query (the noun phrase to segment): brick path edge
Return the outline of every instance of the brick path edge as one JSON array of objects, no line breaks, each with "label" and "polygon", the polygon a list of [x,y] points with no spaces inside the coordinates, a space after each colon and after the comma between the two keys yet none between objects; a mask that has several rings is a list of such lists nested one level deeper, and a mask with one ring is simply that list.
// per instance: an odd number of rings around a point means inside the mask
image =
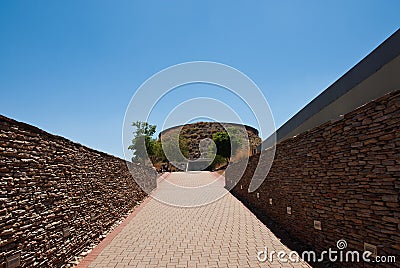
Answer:
[{"label": "brick path edge", "polygon": [[[149,194],[139,206],[135,207],[129,216],[123,220],[124,221],[113,230],[86,256],[79,262],[76,268],[87,268],[100,254],[124,228],[146,205],[152,198]],[[171,173],[165,173],[158,178],[158,183],[167,178]]]}]

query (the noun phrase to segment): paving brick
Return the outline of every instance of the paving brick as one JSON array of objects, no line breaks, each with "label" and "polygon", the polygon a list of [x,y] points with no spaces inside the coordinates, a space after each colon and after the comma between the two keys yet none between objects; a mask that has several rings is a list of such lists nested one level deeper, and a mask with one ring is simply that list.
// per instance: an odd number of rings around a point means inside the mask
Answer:
[{"label": "paving brick", "polygon": [[[186,208],[173,206],[162,203],[154,199],[149,200],[146,204],[125,226],[94,260],[90,263],[89,267],[100,267],[105,259],[109,260],[112,265],[125,265],[131,267],[256,267],[266,267],[268,263],[262,263],[257,260],[257,252],[267,246],[274,247],[291,252],[288,248],[280,242],[272,232],[262,223],[237,199],[224,189],[224,185],[219,183],[208,189],[208,196],[225,191],[223,197],[209,204],[193,208]],[[184,180],[191,180],[190,185],[204,185],[215,180],[215,176],[208,172],[195,173],[174,173],[160,184],[157,191],[162,191],[164,183],[187,184]],[[306,262],[293,263],[293,267],[310,267]],[[181,198],[179,194],[174,193],[174,198]],[[281,264],[277,262],[275,267],[280,267]]]}]

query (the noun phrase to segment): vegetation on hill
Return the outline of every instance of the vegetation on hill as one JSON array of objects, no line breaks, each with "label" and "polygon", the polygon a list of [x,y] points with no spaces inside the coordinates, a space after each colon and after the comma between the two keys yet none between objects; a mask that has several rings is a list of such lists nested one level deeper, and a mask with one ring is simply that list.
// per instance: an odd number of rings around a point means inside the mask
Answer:
[{"label": "vegetation on hill", "polygon": [[[188,156],[188,142],[183,138],[179,136],[179,140],[171,137],[162,140],[164,141],[152,138],[156,131],[156,125],[150,125],[149,123],[140,121],[132,122],[132,126],[135,128],[133,135],[132,144],[127,148],[133,151],[132,161],[135,162],[145,163],[146,159],[149,159],[153,164],[160,163],[168,163],[168,160],[177,162],[181,162],[185,160]],[[176,150],[177,147],[180,150]]]},{"label": "vegetation on hill", "polygon": [[[246,129],[245,132],[243,128],[230,124],[225,130],[220,123],[212,122],[202,122],[186,125],[180,128],[173,128],[161,133],[158,139],[152,138],[156,131],[156,126],[145,122],[138,121],[131,124],[134,128],[132,143],[128,148],[133,151],[133,155],[132,161],[144,163],[149,160],[147,164],[153,164],[158,170],[161,167],[171,167],[170,162],[175,163],[181,163],[186,162],[188,158],[193,160],[202,157],[215,158],[211,165],[212,169],[222,167],[231,161],[234,156],[237,161],[238,157],[248,156],[249,148],[253,148],[255,144],[259,144],[260,139],[257,134],[257,132],[253,133]],[[199,148],[199,144],[207,139],[211,140],[215,143],[207,149],[205,154],[201,154]]]}]

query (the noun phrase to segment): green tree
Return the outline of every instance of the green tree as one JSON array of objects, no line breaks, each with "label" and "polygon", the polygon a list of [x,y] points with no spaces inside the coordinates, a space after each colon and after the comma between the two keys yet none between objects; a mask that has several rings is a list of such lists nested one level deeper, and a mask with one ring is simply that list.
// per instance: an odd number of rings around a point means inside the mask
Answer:
[{"label": "green tree", "polygon": [[188,141],[181,136],[179,134],[179,138],[175,137],[176,136],[170,137],[164,137],[162,140],[162,144],[163,152],[168,156],[168,160],[171,162],[182,162],[189,156]]},{"label": "green tree", "polygon": [[133,151],[134,155],[132,161],[144,162],[148,156],[151,160],[154,156],[155,144],[156,140],[152,138],[156,130],[156,125],[150,125],[149,123],[140,121],[132,122],[132,126],[135,127],[135,131],[133,133],[134,137],[132,140],[132,144],[127,148]]},{"label": "green tree", "polygon": [[238,149],[240,145],[239,140],[235,137],[230,138],[229,134],[226,132],[217,132],[213,134],[213,140],[217,148],[217,150],[216,154],[223,157],[227,159],[228,163],[230,161],[231,155],[235,154]]},{"label": "green tree", "polygon": [[161,142],[158,140],[153,143],[153,147],[152,152],[153,150],[154,157],[152,160],[153,163],[156,163],[167,162],[167,159],[163,150]]}]

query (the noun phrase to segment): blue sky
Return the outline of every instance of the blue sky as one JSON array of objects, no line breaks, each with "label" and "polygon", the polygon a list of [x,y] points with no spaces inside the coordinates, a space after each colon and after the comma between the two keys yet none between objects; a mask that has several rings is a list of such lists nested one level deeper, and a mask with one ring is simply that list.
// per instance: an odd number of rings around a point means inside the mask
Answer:
[{"label": "blue sky", "polygon": [[[199,60],[221,62],[246,73],[261,89],[269,102],[277,128],[398,29],[400,22],[400,1],[189,1],[32,1],[2,0],[0,4],[0,114],[37,126],[51,133],[58,134],[93,148],[119,156],[123,154],[121,136],[125,110],[136,89],[153,74],[169,66],[183,62]],[[206,95],[199,86],[189,88],[182,96]],[[159,112],[174,108],[172,103],[165,102]],[[245,116],[244,122],[252,124],[251,119]],[[204,92],[212,92],[210,87],[204,86]],[[215,98],[230,98],[218,93]],[[154,119],[153,124],[161,125]]]}]

